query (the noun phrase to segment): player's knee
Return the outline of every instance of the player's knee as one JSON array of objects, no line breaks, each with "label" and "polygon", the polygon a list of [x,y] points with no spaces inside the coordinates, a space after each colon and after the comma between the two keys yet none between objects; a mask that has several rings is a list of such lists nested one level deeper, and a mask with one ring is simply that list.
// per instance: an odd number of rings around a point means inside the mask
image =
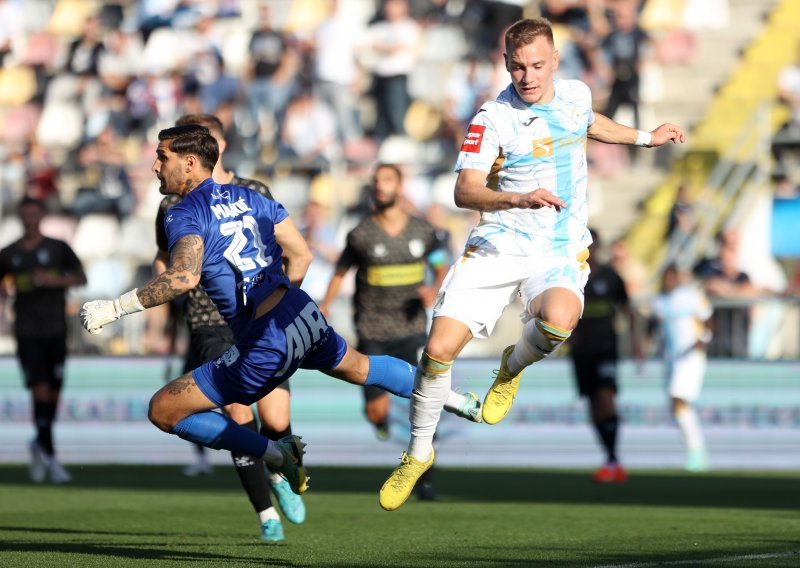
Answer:
[{"label": "player's knee", "polygon": [[150,400],[148,411],[148,418],[153,425],[165,432],[171,433],[175,425],[178,421],[168,407],[157,392]]},{"label": "player's knee", "polygon": [[453,361],[455,358],[455,353],[453,352],[451,347],[446,340],[442,340],[437,338],[431,337],[425,347],[425,352],[429,358],[439,362],[446,363]]},{"label": "player's knee", "polygon": [[672,397],[671,402],[671,407],[673,415],[677,415],[686,410],[689,406],[687,402],[681,399]]},{"label": "player's knee", "polygon": [[561,304],[551,304],[543,306],[539,318],[551,326],[570,332],[575,328],[579,319],[580,313],[575,310],[572,306]]},{"label": "player's knee", "polygon": [[225,407],[225,412],[232,420],[238,424],[246,424],[254,420],[254,416],[250,407],[239,404],[232,404]]}]

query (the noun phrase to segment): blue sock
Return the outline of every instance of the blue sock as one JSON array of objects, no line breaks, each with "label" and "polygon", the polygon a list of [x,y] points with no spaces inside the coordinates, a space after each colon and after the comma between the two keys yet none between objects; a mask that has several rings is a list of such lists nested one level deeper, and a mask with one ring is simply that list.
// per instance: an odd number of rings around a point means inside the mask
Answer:
[{"label": "blue sock", "polygon": [[178,422],[173,429],[173,433],[185,440],[214,449],[223,449],[257,458],[261,458],[265,453],[269,444],[269,440],[255,432],[239,425],[231,419],[219,413],[211,411],[203,411],[191,415]]},{"label": "blue sock", "polygon": [[369,356],[370,366],[365,385],[375,386],[406,399],[410,398],[413,387],[416,368],[406,362],[396,358],[388,356]]}]

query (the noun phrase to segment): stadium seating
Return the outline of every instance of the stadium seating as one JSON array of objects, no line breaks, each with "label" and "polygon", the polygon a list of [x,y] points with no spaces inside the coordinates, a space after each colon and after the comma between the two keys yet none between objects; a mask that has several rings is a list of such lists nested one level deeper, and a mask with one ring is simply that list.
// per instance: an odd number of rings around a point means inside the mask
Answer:
[{"label": "stadium seating", "polygon": [[[634,255],[646,262],[655,270],[664,259],[666,248],[663,238],[666,230],[669,214],[678,186],[685,182],[694,187],[710,186],[715,192],[705,198],[710,210],[722,212],[708,229],[709,237],[724,220],[725,213],[731,210],[736,194],[750,178],[760,142],[763,146],[763,137],[772,135],[787,116],[779,110],[771,112],[766,128],[758,122],[757,111],[771,107],[776,95],[777,76],[780,69],[795,58],[797,31],[800,27],[800,4],[791,0],[783,0],[776,3],[761,32],[745,49],[736,68],[718,90],[704,118],[690,134],[690,150],[684,158],[673,165],[671,172],[645,203],[642,215],[628,232],[627,241]],[[728,194],[720,190],[724,181],[728,187]]]}]

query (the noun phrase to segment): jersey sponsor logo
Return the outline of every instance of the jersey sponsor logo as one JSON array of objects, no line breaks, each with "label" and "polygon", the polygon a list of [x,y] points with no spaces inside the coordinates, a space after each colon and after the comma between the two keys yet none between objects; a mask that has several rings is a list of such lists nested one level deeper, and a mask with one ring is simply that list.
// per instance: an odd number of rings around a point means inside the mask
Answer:
[{"label": "jersey sponsor logo", "polygon": [[486,127],[483,125],[471,124],[468,129],[461,147],[461,152],[467,152],[476,153],[480,152],[484,132]]},{"label": "jersey sponsor logo", "polygon": [[535,120],[539,118],[538,116],[532,116],[526,120],[521,121],[524,126],[529,127]]},{"label": "jersey sponsor logo", "polygon": [[221,199],[230,200],[230,192],[228,191],[219,191],[215,192],[212,192],[210,196],[214,199]]},{"label": "jersey sponsor logo", "polygon": [[244,199],[245,198],[241,198],[237,201],[230,204],[225,204],[223,203],[209,206],[210,208],[218,220],[224,218],[228,218],[235,217],[251,209]]},{"label": "jersey sponsor logo", "polygon": [[396,265],[372,266],[367,268],[367,283],[372,286],[383,287],[406,286],[420,284],[423,282],[425,275],[425,262],[417,262],[413,263]]},{"label": "jersey sponsor logo", "polygon": [[553,137],[547,137],[532,140],[532,157],[537,158],[550,157],[554,155],[553,142]]},{"label": "jersey sponsor logo", "polygon": [[323,336],[329,326],[314,302],[309,302],[284,330],[287,343],[286,360],[282,369],[275,374],[279,378],[286,373],[294,361],[302,362],[308,352]]},{"label": "jersey sponsor logo", "polygon": [[579,134],[562,137],[557,139],[549,137],[534,139],[532,141],[533,150],[531,155],[535,158],[550,157],[554,155],[554,149],[574,145],[581,145],[585,143],[585,136]]}]

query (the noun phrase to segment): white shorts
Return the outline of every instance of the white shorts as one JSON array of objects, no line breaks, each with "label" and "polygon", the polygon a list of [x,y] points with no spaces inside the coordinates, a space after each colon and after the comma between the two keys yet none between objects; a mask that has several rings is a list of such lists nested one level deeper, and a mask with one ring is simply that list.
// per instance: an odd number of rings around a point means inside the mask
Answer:
[{"label": "white shorts", "polygon": [[527,308],[531,300],[550,288],[566,288],[574,292],[583,306],[585,285],[590,272],[587,261],[588,251],[581,251],[575,258],[546,256],[520,256],[506,255],[490,249],[479,248],[467,250],[452,266],[444,281],[434,304],[433,317],[446,316],[459,321],[468,326],[474,337],[484,339],[490,336],[498,319],[505,308],[520,296],[526,309],[522,316],[524,322],[531,318]]},{"label": "white shorts", "polygon": [[666,377],[669,396],[689,402],[694,402],[699,396],[701,390],[706,369],[707,358],[704,351],[695,349],[677,360],[668,360],[666,366],[667,377]]}]

